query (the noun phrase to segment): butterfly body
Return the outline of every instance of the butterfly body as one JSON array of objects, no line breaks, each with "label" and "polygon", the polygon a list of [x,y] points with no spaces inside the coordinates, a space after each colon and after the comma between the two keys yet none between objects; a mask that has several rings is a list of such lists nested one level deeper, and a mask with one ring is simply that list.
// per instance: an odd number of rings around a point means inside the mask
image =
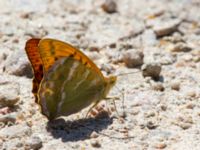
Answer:
[{"label": "butterfly body", "polygon": [[116,77],[112,76],[108,78],[103,76],[101,72],[93,62],[85,55],[80,51],[72,46],[66,43],[57,40],[51,39],[32,39],[26,42],[26,51],[33,68],[35,76],[33,82],[33,92],[36,98],[36,102],[41,106],[41,110],[44,115],[50,120],[54,119],[61,116],[67,116],[74,113],[78,112],[84,108],[92,104],[92,103],[96,104],[100,101],[106,97],[109,91],[116,81]]}]

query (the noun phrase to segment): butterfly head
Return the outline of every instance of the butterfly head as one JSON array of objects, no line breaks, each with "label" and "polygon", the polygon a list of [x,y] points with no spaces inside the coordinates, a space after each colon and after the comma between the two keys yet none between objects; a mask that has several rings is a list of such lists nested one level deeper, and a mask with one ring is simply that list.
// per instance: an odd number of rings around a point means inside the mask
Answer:
[{"label": "butterfly head", "polygon": [[104,93],[105,98],[106,97],[110,90],[116,83],[117,80],[117,76],[110,75],[112,76],[107,77],[105,81],[106,81],[106,87]]},{"label": "butterfly head", "polygon": [[117,80],[117,76],[112,75],[108,77],[108,82],[107,80],[108,84],[110,84],[112,86],[114,86]]}]

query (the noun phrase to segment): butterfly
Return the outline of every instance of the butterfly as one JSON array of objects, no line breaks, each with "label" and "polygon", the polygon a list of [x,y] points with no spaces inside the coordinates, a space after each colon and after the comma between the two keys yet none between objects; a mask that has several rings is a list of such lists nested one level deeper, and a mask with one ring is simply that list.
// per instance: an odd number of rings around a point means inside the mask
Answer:
[{"label": "butterfly", "polygon": [[46,116],[50,120],[56,119],[61,116],[67,116],[76,113],[92,104],[92,108],[98,104],[101,100],[106,98],[111,88],[115,85],[117,78],[116,76],[112,76],[106,77],[101,73],[100,69],[96,66],[94,62],[88,58],[85,54],[76,48],[69,44],[55,39],[40,39],[32,38],[26,42],[25,50],[30,61],[31,62],[34,74],[33,85],[32,91],[35,97],[36,103],[40,105],[42,114]]}]

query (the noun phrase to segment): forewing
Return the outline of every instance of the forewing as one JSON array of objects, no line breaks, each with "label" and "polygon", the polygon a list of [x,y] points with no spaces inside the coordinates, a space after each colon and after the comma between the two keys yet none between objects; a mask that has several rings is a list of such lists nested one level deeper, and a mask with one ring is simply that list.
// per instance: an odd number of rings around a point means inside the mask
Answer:
[{"label": "forewing", "polygon": [[44,39],[40,41],[39,46],[39,50],[41,57],[43,61],[44,67],[44,68],[47,72],[55,62],[61,58],[71,56],[69,57],[73,57],[74,59],[79,61],[86,66],[86,67],[91,68],[94,70],[103,78],[103,76],[101,72],[97,66],[84,54],[81,51],[69,44],[58,40],[52,39]]}]

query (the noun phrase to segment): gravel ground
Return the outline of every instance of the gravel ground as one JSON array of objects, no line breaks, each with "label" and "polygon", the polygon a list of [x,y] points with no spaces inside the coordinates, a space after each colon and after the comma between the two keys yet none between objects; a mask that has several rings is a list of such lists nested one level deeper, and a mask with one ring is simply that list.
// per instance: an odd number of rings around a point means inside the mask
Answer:
[{"label": "gravel ground", "polygon": [[[88,149],[129,150],[152,150],[156,149],[175,150],[200,150],[200,144],[200,22],[200,0],[139,0],[107,0],[61,0],[57,1],[49,0],[36,0],[32,1],[22,0],[1,0],[0,5],[0,108],[0,149],[8,150],[33,149],[49,150],[78,149],[83,150]],[[47,37],[59,39],[68,42],[84,51],[99,67],[105,75],[114,74],[125,74],[118,77],[117,85],[112,90],[110,95],[116,96],[121,100],[116,100],[117,112],[113,110],[114,106],[111,100],[105,103],[112,110],[109,114],[105,112],[93,118],[85,118],[85,110],[77,114],[62,118],[50,123],[46,118],[42,116],[31,92],[33,75],[31,67],[24,50],[25,42],[32,37],[42,38]]]}]

